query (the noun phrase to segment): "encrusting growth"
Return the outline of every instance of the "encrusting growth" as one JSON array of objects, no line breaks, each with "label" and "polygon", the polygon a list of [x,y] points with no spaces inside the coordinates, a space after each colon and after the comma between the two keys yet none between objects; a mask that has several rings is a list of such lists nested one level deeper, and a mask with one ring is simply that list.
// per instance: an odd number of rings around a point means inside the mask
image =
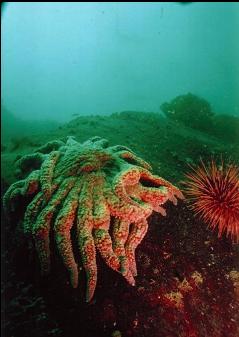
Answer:
[{"label": "encrusting growth", "polygon": [[[130,284],[134,286],[137,273],[135,257],[135,250],[146,234],[148,225],[147,219],[154,210],[165,216],[166,212],[162,206],[168,199],[176,205],[178,198],[182,199],[183,195],[177,188],[165,180],[152,174],[150,165],[140,158],[129,149],[123,146],[108,146],[108,141],[99,137],[94,137],[81,144],[72,137],[68,137],[67,142],[57,141],[50,142],[43,146],[35,153],[21,158],[18,163],[18,170],[25,173],[28,166],[28,176],[10,186],[5,195],[3,201],[6,212],[10,215],[18,202],[28,203],[25,213],[23,223],[24,232],[33,238],[43,274],[50,271],[50,231],[53,227],[56,246],[64,264],[69,272],[71,283],[75,289],[78,285],[78,269],[77,265],[78,257],[74,255],[71,237],[71,229],[75,228],[80,256],[87,278],[86,300],[90,301],[94,295],[97,279],[96,251],[98,251],[105,263],[112,269],[122,274]],[[29,163],[31,158],[37,160],[30,170]]]}]

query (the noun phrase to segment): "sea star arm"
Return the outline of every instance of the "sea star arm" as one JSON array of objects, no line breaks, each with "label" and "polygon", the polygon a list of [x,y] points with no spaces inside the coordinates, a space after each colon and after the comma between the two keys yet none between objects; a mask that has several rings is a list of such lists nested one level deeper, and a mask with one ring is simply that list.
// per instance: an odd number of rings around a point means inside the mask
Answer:
[{"label": "sea star arm", "polygon": [[12,184],[4,196],[3,201],[3,206],[6,211],[7,211],[9,206],[10,211],[14,211],[15,202],[19,196],[31,195],[37,192],[39,184],[39,170],[38,170],[31,172],[29,176],[25,179]]},{"label": "sea star arm", "polygon": [[105,148],[107,147],[109,142],[107,142],[109,141],[98,136],[94,136],[96,137],[93,137],[84,142],[82,145],[87,147],[96,148],[101,148],[99,149]]},{"label": "sea star arm", "polygon": [[111,238],[109,233],[110,221],[110,212],[104,197],[103,192],[104,179],[102,177],[98,177],[98,180],[96,177],[93,193],[93,215],[94,229],[93,234],[96,247],[100,253],[103,259],[109,267],[119,272],[120,264],[119,260],[117,256],[113,251]]},{"label": "sea star arm", "polygon": [[180,199],[184,199],[184,197],[181,191],[175,186],[166,180],[153,174],[147,170],[140,168],[141,175],[141,179],[145,179],[145,181],[153,184],[157,186],[164,186],[168,188],[168,199],[174,203],[175,206],[177,204],[177,200],[176,197]]},{"label": "sea star arm", "polygon": [[60,156],[60,152],[58,151],[52,151],[48,156],[46,160],[43,163],[41,167],[41,171],[40,178],[41,188],[44,195],[46,201],[49,200],[52,194],[52,182],[54,169],[57,161]]},{"label": "sea star arm", "polygon": [[140,199],[144,202],[151,205],[154,211],[159,213],[164,216],[166,215],[166,211],[165,210],[161,205],[165,203],[168,199],[168,188],[162,186],[158,188],[150,187],[145,187],[139,184],[138,187],[138,192],[137,190]]},{"label": "sea star arm", "polygon": [[135,168],[131,168],[130,164],[128,167],[127,164],[125,170],[123,170],[123,172],[117,176],[116,177],[113,183],[114,185],[114,191],[117,196],[122,199],[128,204],[136,205],[137,203],[133,200],[130,197],[126,192],[125,187],[126,186],[131,186],[137,184],[140,178],[140,174],[138,169],[134,167]]},{"label": "sea star arm", "polygon": [[123,219],[127,219],[130,223],[136,221],[142,217],[143,216],[148,217],[152,212],[152,208],[151,206],[144,203],[138,204],[140,203],[136,202],[129,204],[123,199],[119,197],[108,187],[104,189],[104,193],[107,204],[110,210],[111,215],[118,218]]},{"label": "sea star arm", "polygon": [[126,241],[128,237],[129,233],[130,222],[125,220],[121,220],[117,218],[114,219],[113,228],[113,249],[115,253],[118,257],[120,261],[121,265],[121,272],[122,274],[128,282],[130,284],[134,286],[135,285],[135,281],[129,267],[129,262],[127,256],[126,258],[125,245]]},{"label": "sea star arm", "polygon": [[111,238],[108,231],[109,225],[100,225],[97,229],[95,229],[93,233],[94,241],[95,245],[106,264],[112,269],[116,271],[119,271],[120,266],[120,262],[118,258],[114,252],[113,251]]},{"label": "sea star arm", "polygon": [[95,290],[97,279],[97,274],[96,253],[94,241],[92,234],[93,226],[92,211],[93,203],[92,199],[93,181],[90,177],[86,177],[80,194],[79,201],[79,207],[77,217],[77,236],[78,244],[81,255],[82,261],[86,274],[86,280],[87,284],[86,291],[86,301],[89,302],[92,298]]},{"label": "sea star arm", "polygon": [[15,164],[16,168],[16,175],[20,177],[21,179],[27,172],[28,174],[29,170],[39,170],[42,164],[46,158],[46,155],[41,153],[36,152],[36,153],[24,155],[24,156],[17,160]]},{"label": "sea star arm", "polygon": [[108,147],[108,150],[113,153],[124,151],[130,152],[134,154],[134,152],[132,150],[125,146],[121,145],[113,145],[115,146]]},{"label": "sea star arm", "polygon": [[10,209],[10,211],[13,211],[14,209],[14,202],[13,195],[15,195],[15,191],[23,188],[24,184],[25,184],[25,180],[21,180],[12,184],[8,189],[5,194],[3,198],[3,207],[6,213],[8,214]]},{"label": "sea star arm", "polygon": [[43,209],[37,218],[35,223],[33,227],[32,233],[35,241],[36,248],[40,262],[41,268],[42,273],[47,273],[50,268],[50,255],[49,238],[49,234],[51,222],[54,215],[57,211],[57,207],[64,199],[73,186],[76,179],[72,177],[65,179],[56,192],[52,197],[49,202],[47,206]]},{"label": "sea star arm", "polygon": [[91,229],[86,227],[92,227],[91,226],[90,224],[89,226],[85,227],[81,227],[78,231],[78,243],[80,250],[82,261],[86,274],[86,280],[87,284],[86,289],[86,302],[90,302],[94,294],[95,288],[96,288],[97,276],[96,254],[93,236],[92,237],[91,230]]},{"label": "sea star arm", "polygon": [[38,148],[34,151],[36,153],[47,154],[53,151],[55,151],[66,145],[63,141],[58,140],[54,140],[45,144]]},{"label": "sea star arm", "polygon": [[133,163],[135,165],[137,165],[149,170],[153,169],[152,168],[151,165],[146,162],[142,159],[137,156],[133,153],[129,151],[120,151],[120,152],[116,154],[128,162]]},{"label": "sea star arm", "polygon": [[75,288],[78,286],[78,268],[74,257],[71,240],[71,236],[70,231],[73,225],[76,215],[78,204],[78,197],[82,184],[81,180],[79,180],[69,193],[64,201],[63,206],[59,212],[55,221],[54,228],[55,238],[57,247],[60,254],[62,258],[64,264],[70,274],[70,279],[72,287]]},{"label": "sea star arm", "polygon": [[32,232],[32,227],[36,220],[38,214],[39,214],[43,204],[44,198],[42,192],[39,192],[33,199],[27,207],[25,213],[23,223],[23,230],[25,234],[31,234]]},{"label": "sea star arm", "polygon": [[143,219],[133,224],[129,235],[125,245],[126,256],[127,256],[130,265],[130,269],[133,275],[136,276],[137,274],[137,270],[135,258],[135,250],[142,240],[147,232],[148,226],[147,219]]}]

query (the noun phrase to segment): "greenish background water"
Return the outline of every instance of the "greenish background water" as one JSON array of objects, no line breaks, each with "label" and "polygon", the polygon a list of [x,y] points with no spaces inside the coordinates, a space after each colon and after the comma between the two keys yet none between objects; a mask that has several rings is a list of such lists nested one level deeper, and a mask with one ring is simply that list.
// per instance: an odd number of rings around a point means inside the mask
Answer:
[{"label": "greenish background water", "polygon": [[39,3],[13,3],[5,4],[2,20],[2,102],[6,108],[20,118],[30,120],[50,120],[62,122],[72,119],[74,114],[84,115],[91,114],[108,114],[116,111],[133,110],[159,112],[161,103],[172,99],[176,96],[190,92],[203,97],[211,103],[215,112],[239,115],[239,4],[230,2],[216,3],[192,3],[186,4],[161,2],[149,3],[107,3],[103,2],[95,3]]}]

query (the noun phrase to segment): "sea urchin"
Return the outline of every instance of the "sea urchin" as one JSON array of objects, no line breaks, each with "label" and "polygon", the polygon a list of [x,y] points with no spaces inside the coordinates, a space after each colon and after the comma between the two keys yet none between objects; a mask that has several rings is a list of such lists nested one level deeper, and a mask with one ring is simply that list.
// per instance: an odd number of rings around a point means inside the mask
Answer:
[{"label": "sea urchin", "polygon": [[186,174],[187,181],[185,183],[186,187],[185,192],[191,207],[196,214],[200,215],[205,222],[213,229],[218,228],[218,237],[221,237],[224,232],[231,238],[233,242],[239,242],[239,168],[233,164],[226,165],[222,162],[218,167],[213,159],[207,166],[201,159],[201,164],[196,167],[191,167],[192,171]]}]

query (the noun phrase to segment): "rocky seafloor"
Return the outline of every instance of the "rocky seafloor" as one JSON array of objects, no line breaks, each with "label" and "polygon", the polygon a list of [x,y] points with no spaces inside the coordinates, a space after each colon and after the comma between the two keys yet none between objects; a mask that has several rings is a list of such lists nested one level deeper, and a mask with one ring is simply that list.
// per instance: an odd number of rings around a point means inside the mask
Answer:
[{"label": "rocky seafloor", "polygon": [[[147,235],[137,249],[136,256],[138,271],[135,287],[129,286],[122,276],[112,271],[98,258],[99,269],[97,287],[93,301],[87,305],[84,300],[85,286],[84,272],[80,272],[80,287],[72,290],[66,273],[57,254],[53,254],[54,261],[52,271],[49,277],[41,278],[37,258],[17,225],[17,221],[20,214],[16,214],[12,222],[8,223],[2,214],[2,304],[2,336],[21,337],[57,336],[62,337],[194,337],[239,337],[239,247],[224,237],[218,239],[216,232],[212,232],[200,219],[195,218],[185,202],[180,202],[177,207],[166,204],[167,216],[163,217],[157,214],[151,216]],[[50,140],[57,139],[64,139],[69,135],[74,135],[80,142],[96,135],[107,138],[112,145],[121,144],[131,148],[153,166],[154,172],[179,186],[189,164],[197,163],[200,156],[206,160],[212,156],[238,159],[238,145],[170,122],[154,114],[135,113],[129,112],[105,117],[80,117],[50,133],[36,134],[30,137],[17,137],[2,144],[2,194],[15,179],[13,165],[15,160]]]}]

